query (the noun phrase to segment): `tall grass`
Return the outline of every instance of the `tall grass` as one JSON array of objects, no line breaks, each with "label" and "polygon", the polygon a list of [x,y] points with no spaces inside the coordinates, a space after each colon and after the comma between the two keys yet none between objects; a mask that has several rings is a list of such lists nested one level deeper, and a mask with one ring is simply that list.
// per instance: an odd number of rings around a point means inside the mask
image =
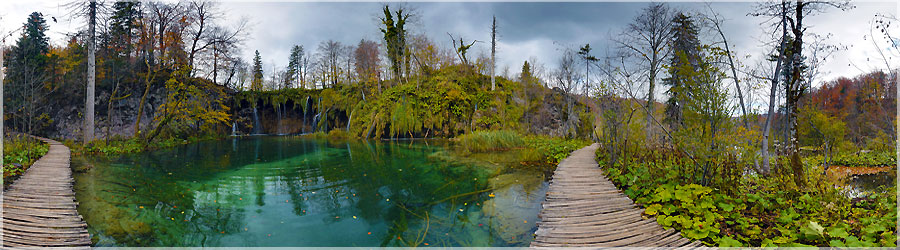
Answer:
[{"label": "tall grass", "polygon": [[524,145],[524,141],[521,135],[515,131],[505,130],[500,130],[496,131],[478,131],[471,133],[462,135],[457,137],[458,143],[462,150],[473,153],[482,152],[499,151],[523,147]]}]

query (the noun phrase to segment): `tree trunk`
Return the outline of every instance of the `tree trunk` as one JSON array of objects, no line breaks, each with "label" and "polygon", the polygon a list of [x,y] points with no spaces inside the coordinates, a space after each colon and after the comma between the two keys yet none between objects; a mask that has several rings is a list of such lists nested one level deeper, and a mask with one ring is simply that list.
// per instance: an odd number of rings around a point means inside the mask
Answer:
[{"label": "tree trunk", "polygon": [[654,104],[655,100],[655,89],[656,81],[658,66],[658,54],[655,50],[652,54],[652,59],[650,64],[649,79],[649,87],[646,107],[648,113],[646,122],[647,126],[647,138],[652,139],[653,134],[651,128],[652,128],[654,112],[655,108]]},{"label": "tree trunk", "polygon": [[787,34],[786,9],[785,3],[782,3],[782,27],[783,31],[781,45],[774,74],[771,81],[770,100],[769,99],[768,112],[764,128],[763,137],[761,148],[763,164],[759,170],[757,171],[766,176],[770,171],[769,143],[769,137],[771,130],[774,111],[774,107],[776,99],[776,92],[778,84],[778,80],[781,73],[782,63],[784,55],[786,51]]},{"label": "tree trunk", "polygon": [[146,101],[148,95],[150,91],[152,79],[156,76],[154,72],[153,78],[150,76],[152,71],[149,64],[149,60],[145,60],[145,64],[147,67],[147,74],[145,78],[145,89],[141,98],[139,105],[136,119],[134,127],[134,132],[133,137],[136,137],[140,135],[140,127],[141,119],[143,115],[143,111]]},{"label": "tree trunk", "polygon": [[804,90],[801,80],[802,52],[802,45],[803,27],[802,23],[803,17],[803,9],[805,5],[802,0],[796,0],[795,19],[796,25],[792,28],[794,37],[792,53],[794,59],[792,63],[793,68],[789,91],[786,91],[786,102],[789,106],[788,115],[788,139],[790,140],[787,145],[789,145],[788,150],[791,156],[790,163],[794,176],[794,181],[799,188],[805,188],[805,175],[801,157],[799,153],[799,143],[797,130],[798,128],[797,117],[799,113],[798,106],[799,99],[802,97]]},{"label": "tree trunk", "polygon": [[496,42],[496,18],[494,15],[491,28],[491,74],[490,72],[491,78],[491,90],[494,91],[496,87],[495,80],[495,68],[496,68],[495,64]]},{"label": "tree trunk", "polygon": [[213,47],[213,53],[214,51],[213,60],[213,70],[212,75],[213,75],[212,79],[213,83],[218,84],[217,80],[218,66],[218,52],[216,44],[214,44]]},{"label": "tree trunk", "polygon": [[105,140],[107,145],[109,144],[111,126],[112,126],[113,101],[116,99],[116,95],[120,84],[120,80],[118,78],[112,92],[109,98],[107,108],[107,117],[106,136]]},{"label": "tree trunk", "polygon": [[94,140],[94,94],[96,76],[95,73],[95,65],[96,67],[95,54],[96,49],[95,42],[96,4],[97,6],[96,0],[91,0],[89,4],[89,23],[88,60],[87,77],[88,79],[86,92],[83,135],[83,143],[86,144]]},{"label": "tree trunk", "polygon": [[[3,146],[5,136],[5,132],[4,127],[5,119],[3,105],[4,107],[4,100],[3,95],[4,96],[3,84],[5,76],[4,66],[4,53],[3,38],[0,38],[0,154],[2,154],[4,145]],[[4,163],[3,160],[4,157],[0,156],[0,166],[3,166]]]},{"label": "tree trunk", "polygon": [[718,23],[714,23],[719,34],[723,40],[724,45],[729,64],[735,84],[736,89],[743,117],[742,119],[744,127],[748,129],[750,128],[749,126],[746,107],[739,82],[738,76],[736,72],[736,68],[732,57],[732,53],[728,44],[725,36]]}]

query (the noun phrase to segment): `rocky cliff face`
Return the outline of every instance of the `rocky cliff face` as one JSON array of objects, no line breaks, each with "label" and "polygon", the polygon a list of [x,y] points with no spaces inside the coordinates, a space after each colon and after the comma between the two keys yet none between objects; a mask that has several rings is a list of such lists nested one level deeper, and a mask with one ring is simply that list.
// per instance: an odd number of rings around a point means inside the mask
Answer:
[{"label": "rocky cliff face", "polygon": [[[104,139],[108,137],[131,137],[134,133],[134,124],[136,120],[141,97],[140,95],[132,95],[126,98],[113,102],[112,116],[107,120],[108,109],[107,108],[110,93],[106,92],[102,92],[98,94],[95,104],[95,129],[94,133],[97,139]],[[55,109],[50,115],[53,121],[50,127],[46,130],[50,138],[81,140],[83,133],[84,109],[84,105],[71,105]],[[156,88],[151,91],[144,106],[143,115],[141,119],[141,127],[146,130],[151,123],[153,111],[163,103],[166,94],[162,88]],[[107,134],[107,128],[109,128],[109,134]]]},{"label": "rocky cliff face", "polygon": [[258,105],[256,109],[256,114],[254,119],[254,108],[249,105],[243,107],[239,109],[234,120],[234,133],[238,135],[259,134],[299,134],[313,131],[313,122],[315,115],[310,112],[304,112],[303,108],[289,103],[278,105]]},{"label": "rocky cliff face", "polygon": [[233,127],[233,133],[237,135],[264,134],[301,134],[322,131],[326,132],[343,124],[345,126],[347,118],[342,115],[343,111],[331,111],[322,114],[317,107],[317,101],[313,95],[298,103],[292,100],[287,100],[282,103],[267,103],[258,99],[254,108],[252,103],[243,100],[236,109]]},{"label": "rocky cliff face", "polygon": [[[523,116],[521,121],[530,133],[543,135],[558,136],[563,137],[571,131],[567,131],[566,122],[570,123],[568,129],[578,131],[583,126],[589,125],[584,123],[577,114],[589,109],[586,105],[578,101],[574,103],[573,112],[568,112],[568,107],[566,103],[566,94],[560,90],[555,88],[550,90],[544,89],[538,90],[542,92],[534,94],[542,97],[532,96],[528,98],[532,100],[542,100],[530,106]],[[579,97],[571,97],[577,100]]]},{"label": "rocky cliff face", "polygon": [[[231,107],[232,123],[224,125],[220,130],[224,134],[244,135],[259,134],[300,134],[320,131],[327,132],[333,129],[346,129],[350,118],[348,111],[332,108],[322,112],[318,108],[322,103],[314,92],[292,99],[288,99],[276,104],[271,97],[227,103]],[[530,133],[554,136],[565,136],[575,130],[582,130],[584,125],[578,114],[588,109],[584,104],[576,103],[574,112],[570,114],[565,101],[565,94],[557,89],[542,89],[530,90],[528,94],[515,95],[507,101],[512,105],[527,107],[519,120],[521,127]],[[133,95],[113,103],[111,122],[107,118],[107,105],[110,93],[100,92],[95,106],[97,120],[95,134],[100,140],[110,137],[131,137],[134,133],[134,127],[141,95]],[[47,130],[48,136],[54,138],[80,140],[82,135],[83,105],[70,105],[55,110],[51,115],[53,123]],[[152,90],[146,101],[140,127],[147,132],[153,123],[153,113],[165,100],[165,91],[161,86]],[[476,111],[473,115],[473,120],[498,111],[495,107]]]}]

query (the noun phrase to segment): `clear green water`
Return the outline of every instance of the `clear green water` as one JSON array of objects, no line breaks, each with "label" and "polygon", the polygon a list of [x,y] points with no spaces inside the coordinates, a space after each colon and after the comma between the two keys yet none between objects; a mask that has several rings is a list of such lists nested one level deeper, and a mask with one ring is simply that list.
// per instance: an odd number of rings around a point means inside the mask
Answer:
[{"label": "clear green water", "polygon": [[330,141],[289,137],[251,137],[203,142],[160,151],[111,157],[77,157],[73,161],[79,210],[88,224],[96,246],[416,246],[503,246],[527,246],[532,239],[538,212],[547,188],[544,175],[548,169],[520,164],[517,152],[477,155],[464,158],[456,156],[440,142],[420,142]]}]

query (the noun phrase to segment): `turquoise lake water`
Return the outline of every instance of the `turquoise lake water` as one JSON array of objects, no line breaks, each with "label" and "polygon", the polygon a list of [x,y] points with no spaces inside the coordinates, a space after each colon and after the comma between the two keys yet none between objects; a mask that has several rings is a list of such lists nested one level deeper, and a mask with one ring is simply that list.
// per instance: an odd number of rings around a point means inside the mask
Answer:
[{"label": "turquoise lake water", "polygon": [[398,142],[364,141],[332,141],[294,137],[260,136],[209,141],[151,152],[108,157],[73,157],[79,211],[87,222],[96,246],[306,246],[313,247],[346,246],[376,247],[381,246],[527,246],[533,238],[537,216],[547,188],[547,168],[519,164],[514,152],[461,157],[451,149],[449,142],[436,141]]}]

